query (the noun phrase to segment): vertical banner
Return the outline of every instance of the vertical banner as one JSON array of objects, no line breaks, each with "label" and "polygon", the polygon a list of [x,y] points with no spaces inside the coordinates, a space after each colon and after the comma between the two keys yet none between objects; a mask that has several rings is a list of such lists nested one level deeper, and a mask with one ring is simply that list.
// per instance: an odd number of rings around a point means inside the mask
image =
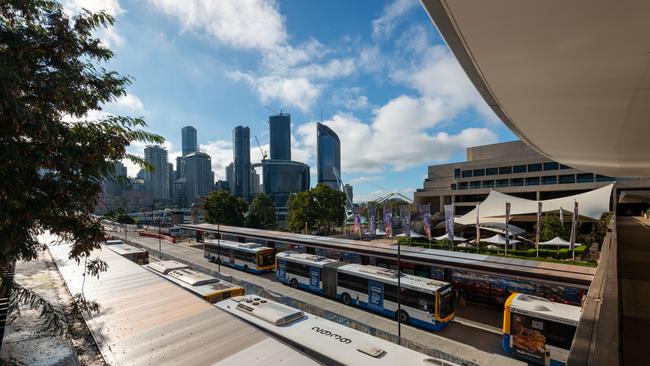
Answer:
[{"label": "vertical banner", "polygon": [[429,241],[431,241],[431,223],[430,204],[422,204],[420,205],[419,206],[419,211],[422,218],[423,226],[423,228],[427,236]]},{"label": "vertical banner", "polygon": [[373,238],[374,238],[376,234],[376,208],[373,204],[368,206],[368,210],[369,230],[372,237]]},{"label": "vertical banner", "polygon": [[384,218],[383,217],[384,231],[389,239],[393,237],[392,222],[392,210],[390,207],[384,206],[383,210]]},{"label": "vertical banner", "polygon": [[354,217],[354,234],[361,238],[361,217],[359,211],[359,207],[353,207],[352,209]]},{"label": "vertical banner", "polygon": [[411,234],[410,215],[410,206],[408,205],[400,205],[400,214],[402,225],[404,232],[405,236],[410,238]]},{"label": "vertical banner", "polygon": [[535,237],[536,255],[538,259],[539,257],[539,247],[541,228],[542,207],[542,203],[540,200],[538,203],[538,207],[536,219],[536,232]]},{"label": "vertical banner", "polygon": [[505,249],[504,249],[506,254],[507,254],[507,250],[509,243],[509,221],[510,217],[511,203],[506,201],[505,206]]},{"label": "vertical banner", "polygon": [[452,249],[453,248],[454,230],[454,228],[453,205],[444,205],[445,217],[446,229],[449,243]]},{"label": "vertical banner", "polygon": [[578,210],[578,203],[576,200],[574,204],[574,209],[572,217],[571,229],[570,244],[570,249],[572,252],[572,259],[575,260],[575,248],[576,230],[578,218],[579,211]]},{"label": "vertical banner", "polygon": [[564,226],[564,220],[563,213],[563,209],[560,205],[559,213],[560,211],[560,222],[562,226],[563,228]]},{"label": "vertical banner", "polygon": [[477,204],[476,207],[476,236],[475,243],[477,247],[477,253],[478,253],[480,245],[480,204]]}]

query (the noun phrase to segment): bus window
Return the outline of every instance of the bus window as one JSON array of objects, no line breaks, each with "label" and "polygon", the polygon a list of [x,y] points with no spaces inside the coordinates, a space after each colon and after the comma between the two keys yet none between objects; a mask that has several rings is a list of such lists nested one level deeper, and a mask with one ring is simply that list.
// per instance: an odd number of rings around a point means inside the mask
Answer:
[{"label": "bus window", "polygon": [[448,317],[454,313],[454,304],[452,294],[452,290],[451,286],[448,286],[438,292],[439,300],[438,315],[440,319],[444,319]]},{"label": "bus window", "polygon": [[274,265],[274,256],[273,252],[270,252],[266,253],[258,254],[258,266],[263,267],[270,266]]}]

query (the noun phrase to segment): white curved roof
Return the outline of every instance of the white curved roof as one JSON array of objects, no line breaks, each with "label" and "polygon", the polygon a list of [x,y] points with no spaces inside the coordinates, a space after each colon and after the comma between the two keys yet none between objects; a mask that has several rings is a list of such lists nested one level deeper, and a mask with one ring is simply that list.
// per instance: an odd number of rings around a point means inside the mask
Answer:
[{"label": "white curved roof", "polygon": [[[609,210],[609,205],[613,183],[588,192],[562,198],[546,200],[542,201],[542,212],[551,212],[560,210],[573,212],[574,202],[578,202],[580,216],[596,220],[600,219],[601,215]],[[536,214],[538,208],[536,200],[529,200],[509,195],[495,190],[491,190],[489,195],[480,205],[480,221],[494,221],[494,218],[501,217],[505,217],[505,206],[506,202],[510,202],[511,206],[511,216],[526,214]],[[475,224],[476,220],[476,208],[461,217],[455,219],[455,222],[465,225]]]}]

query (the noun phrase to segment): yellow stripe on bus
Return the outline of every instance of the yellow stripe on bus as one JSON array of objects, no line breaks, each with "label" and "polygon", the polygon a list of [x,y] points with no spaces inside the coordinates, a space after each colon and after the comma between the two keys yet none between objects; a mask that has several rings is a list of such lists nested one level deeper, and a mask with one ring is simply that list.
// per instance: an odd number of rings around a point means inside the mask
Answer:
[{"label": "yellow stripe on bus", "polygon": [[510,309],[512,302],[517,295],[517,293],[512,293],[508,298],[505,303],[504,306],[503,329],[503,333],[506,334],[510,334],[510,329],[511,323],[510,325],[511,318],[510,313]]}]

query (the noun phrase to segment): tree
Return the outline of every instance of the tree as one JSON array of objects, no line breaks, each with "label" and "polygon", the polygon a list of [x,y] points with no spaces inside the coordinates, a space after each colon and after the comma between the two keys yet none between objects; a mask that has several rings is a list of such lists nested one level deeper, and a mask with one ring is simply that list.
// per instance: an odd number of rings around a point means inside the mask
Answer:
[{"label": "tree", "polygon": [[272,199],[267,195],[263,193],[258,193],[249,206],[249,214],[247,218],[247,226],[249,227],[263,229],[273,229],[276,225],[276,214],[275,212],[276,208]]},{"label": "tree", "polygon": [[309,228],[316,226],[319,234],[324,235],[330,234],[335,226],[341,225],[345,219],[345,207],[346,197],[344,193],[322,184],[318,184],[315,188],[291,196],[288,205],[289,212],[288,223],[289,230],[296,231],[302,230],[306,223]]},{"label": "tree", "polygon": [[216,224],[218,223],[233,226],[243,226],[245,221],[245,214],[248,208],[246,201],[241,198],[234,198],[228,191],[222,190],[210,192],[206,198],[204,205],[205,219],[208,223]]},{"label": "tree", "polygon": [[560,221],[560,220],[558,215],[545,214],[542,219],[541,224],[540,237],[540,241],[547,241],[559,236],[563,239],[568,240],[569,238],[570,232],[567,228],[565,223],[564,227]]},{"label": "tree", "polygon": [[[88,258],[93,249],[99,248],[105,234],[100,222],[91,215],[98,201],[104,179],[113,179],[113,161],[127,159],[151,169],[141,158],[128,154],[125,149],[131,142],[162,143],[164,138],[142,130],[147,124],[140,118],[109,115],[90,121],[87,113],[101,109],[102,105],[124,95],[131,79],[100,67],[113,57],[113,52],[105,47],[93,35],[97,29],[113,24],[113,18],[103,12],[93,13],[87,11],[72,17],[67,16],[58,2],[49,0],[8,0],[0,3],[0,236],[0,268],[19,260],[35,260],[42,246],[37,237],[46,230],[71,244],[69,257],[79,262],[83,261],[89,274],[96,275],[107,267],[105,262]],[[11,282],[13,290],[10,305],[15,308],[19,302],[41,308],[54,329],[60,318],[41,297]],[[87,310],[92,309],[81,293],[75,304]]]}]

